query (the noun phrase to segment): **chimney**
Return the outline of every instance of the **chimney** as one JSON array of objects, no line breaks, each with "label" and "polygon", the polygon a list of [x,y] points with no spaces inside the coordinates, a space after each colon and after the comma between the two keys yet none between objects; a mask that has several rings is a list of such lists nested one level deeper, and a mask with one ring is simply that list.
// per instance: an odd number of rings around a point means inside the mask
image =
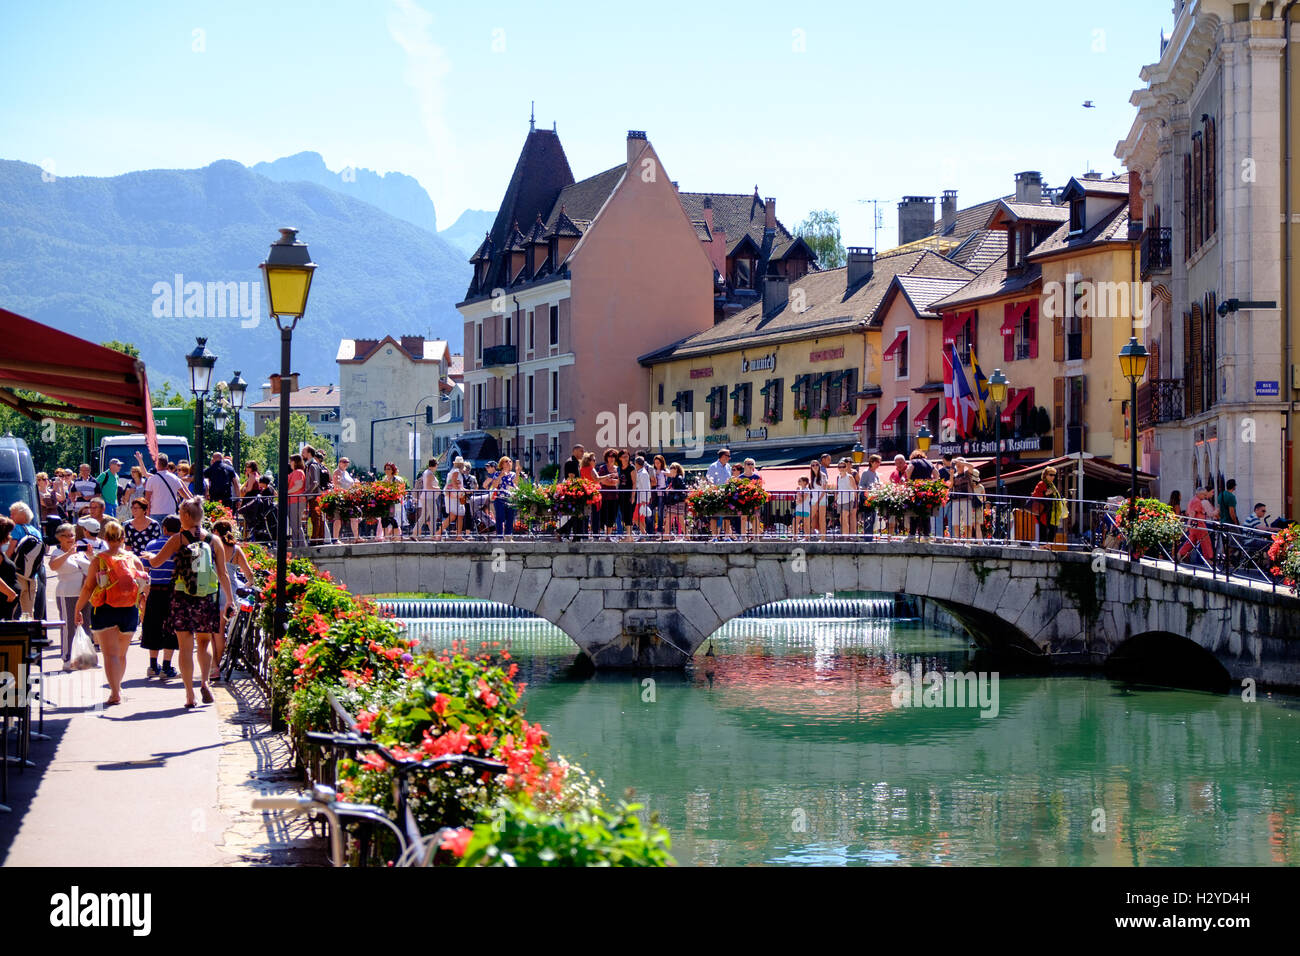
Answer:
[{"label": "chimney", "polygon": [[1128,175],[1129,197],[1129,219],[1131,224],[1136,223],[1140,232],[1144,217],[1143,199],[1141,194],[1142,186],[1141,173],[1137,170],[1129,170]]},{"label": "chimney", "polygon": [[713,205],[711,196],[705,196],[703,200],[703,205],[702,218],[706,225],[711,236],[713,232]]},{"label": "chimney", "polygon": [[646,145],[646,135],[645,131],[635,130],[629,130],[627,134],[627,161],[630,165]]},{"label": "chimney", "polygon": [[933,197],[921,196],[905,196],[898,206],[898,244],[903,245],[928,237],[933,233],[935,225],[933,206]]},{"label": "chimney", "polygon": [[764,318],[768,318],[784,308],[788,300],[788,279],[783,276],[775,276],[769,275],[763,279],[762,298],[762,313]]},{"label": "chimney", "polygon": [[1090,170],[1083,174],[1082,178],[1089,180],[1102,180],[1102,175],[1100,171]]},{"label": "chimney", "polygon": [[1026,171],[1015,174],[1015,201],[1024,203],[1037,204],[1042,203],[1042,176],[1040,171]]},{"label": "chimney", "polygon": [[776,215],[775,211],[776,201],[774,197],[767,197],[765,200],[765,231],[774,231],[776,226]]},{"label": "chimney", "polygon": [[940,219],[941,223],[940,230],[941,234],[947,234],[954,228],[957,209],[957,191],[952,189],[942,191]]},{"label": "chimney", "polygon": [[848,247],[847,252],[846,285],[846,292],[850,292],[860,283],[871,277],[874,271],[874,249],[869,247]]}]

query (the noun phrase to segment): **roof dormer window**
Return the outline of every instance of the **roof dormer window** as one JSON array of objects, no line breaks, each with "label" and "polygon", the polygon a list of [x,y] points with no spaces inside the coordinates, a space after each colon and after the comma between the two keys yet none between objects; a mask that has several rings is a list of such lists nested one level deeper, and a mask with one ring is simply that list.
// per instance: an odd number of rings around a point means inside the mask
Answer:
[{"label": "roof dormer window", "polygon": [[1081,197],[1070,201],[1069,235],[1075,235],[1084,232],[1084,221],[1085,199]]}]

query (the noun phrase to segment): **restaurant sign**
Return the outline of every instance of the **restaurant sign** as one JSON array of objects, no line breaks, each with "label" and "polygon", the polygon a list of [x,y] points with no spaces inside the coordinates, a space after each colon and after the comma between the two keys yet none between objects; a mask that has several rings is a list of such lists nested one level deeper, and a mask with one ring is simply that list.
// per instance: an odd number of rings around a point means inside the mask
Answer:
[{"label": "restaurant sign", "polygon": [[729,436],[725,434],[708,434],[710,435],[705,435],[703,440],[705,444],[729,444],[730,440]]},{"label": "restaurant sign", "polygon": [[751,428],[746,430],[746,440],[766,440],[768,436],[768,430],[766,426],[762,426],[757,428]]},{"label": "restaurant sign", "polygon": [[710,367],[690,369],[690,379],[708,378],[713,376],[713,369],[710,365]]},{"label": "restaurant sign", "polygon": [[844,346],[839,348],[810,352],[810,361],[815,362],[835,360],[844,358],[845,352]]},{"label": "restaurant sign", "polygon": [[740,370],[742,374],[754,371],[775,371],[776,358],[775,353],[771,353],[765,356],[751,360],[747,358],[742,357],[741,366]]},{"label": "restaurant sign", "polygon": [[[983,456],[997,454],[998,444],[992,441],[969,442],[939,443],[933,446],[942,454]],[[1051,449],[1051,441],[1041,436],[1018,439],[1002,439],[1000,443],[1001,451],[1005,453],[1036,452]]]}]

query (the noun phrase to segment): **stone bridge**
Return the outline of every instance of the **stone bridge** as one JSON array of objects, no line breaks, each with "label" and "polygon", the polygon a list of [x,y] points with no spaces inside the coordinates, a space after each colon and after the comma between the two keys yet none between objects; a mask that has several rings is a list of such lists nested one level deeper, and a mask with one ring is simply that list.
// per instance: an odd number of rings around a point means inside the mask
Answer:
[{"label": "stone bridge", "polygon": [[359,594],[446,593],[498,601],[534,613],[561,628],[600,668],[683,667],[712,632],[749,608],[783,599],[852,591],[904,593],[934,602],[962,622],[980,648],[1033,665],[1101,667],[1144,649],[1200,649],[1218,661],[1227,676],[1279,687],[1300,687],[1300,601],[1287,592],[1143,562],[1131,564],[1124,555],[1058,551],[1012,546],[965,546],[911,540],[900,541],[706,543],[698,542],[463,542],[332,545],[308,549],[307,556]]}]

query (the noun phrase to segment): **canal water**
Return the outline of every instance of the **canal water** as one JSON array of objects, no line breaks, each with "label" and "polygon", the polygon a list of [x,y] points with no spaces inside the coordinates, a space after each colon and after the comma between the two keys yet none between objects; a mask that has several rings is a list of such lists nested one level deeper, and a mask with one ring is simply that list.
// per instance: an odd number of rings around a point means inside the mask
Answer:
[{"label": "canal water", "polygon": [[[454,640],[501,641],[519,664],[527,715],[550,731],[553,749],[585,767],[612,798],[631,788],[671,833],[673,854],[682,865],[968,864],[989,865],[1257,865],[1300,863],[1300,698],[1262,693],[1254,703],[1232,695],[1128,685],[1098,677],[1000,675],[971,706],[927,706],[895,678],[971,671],[973,650],[965,637],[912,620],[742,620],[719,630],[686,674],[579,673],[573,666],[577,649],[562,632],[541,620],[407,621],[412,633],[433,648]],[[931,703],[940,695],[924,676]]]}]

